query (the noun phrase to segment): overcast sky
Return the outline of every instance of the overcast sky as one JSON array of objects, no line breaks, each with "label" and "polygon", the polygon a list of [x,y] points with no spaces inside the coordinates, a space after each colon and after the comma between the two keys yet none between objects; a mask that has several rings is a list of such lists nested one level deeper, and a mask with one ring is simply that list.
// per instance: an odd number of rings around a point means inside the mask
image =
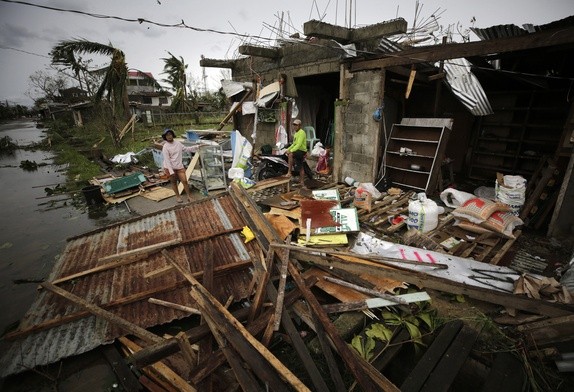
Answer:
[{"label": "overcast sky", "polygon": [[[49,52],[59,41],[80,38],[111,45],[123,50],[129,67],[153,73],[154,77],[161,80],[164,63],[161,59],[169,56],[168,52],[184,59],[193,78],[200,83],[205,70],[207,88],[215,89],[220,86],[221,70],[212,68],[201,69],[199,65],[201,55],[214,59],[231,59],[237,57],[236,47],[245,43],[259,43],[272,44],[283,17],[283,29],[287,34],[302,33],[304,22],[314,19],[343,26],[363,26],[402,17],[413,27],[416,0],[292,0],[288,2],[268,0],[202,0],[56,0],[48,1],[36,0],[18,1],[0,0],[0,99],[4,102],[32,105],[32,101],[24,95],[29,88],[29,76],[39,70],[45,70],[50,63]],[[545,24],[574,14],[574,0],[419,0],[420,20],[437,14],[439,24],[445,27],[459,23],[462,30],[471,27],[487,27],[499,24]],[[36,7],[30,4],[62,9],[54,10]],[[139,19],[150,21],[141,23],[130,21]],[[167,27],[175,25],[184,23],[186,27]],[[103,59],[96,59],[98,64],[105,65]],[[471,33],[471,40],[478,39]],[[349,12],[350,2],[354,8]]]}]

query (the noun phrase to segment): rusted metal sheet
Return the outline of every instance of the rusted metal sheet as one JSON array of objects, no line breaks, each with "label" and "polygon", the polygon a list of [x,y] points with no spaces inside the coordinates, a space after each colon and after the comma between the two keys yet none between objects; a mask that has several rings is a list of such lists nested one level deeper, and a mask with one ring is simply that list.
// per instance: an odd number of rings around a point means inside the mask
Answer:
[{"label": "rusted metal sheet", "polygon": [[[158,306],[147,301],[151,297],[191,307],[195,305],[189,293],[188,283],[178,272],[172,270],[145,278],[146,274],[171,265],[153,245],[166,243],[169,254],[186,269],[197,274],[199,281],[206,262],[213,263],[215,274],[214,296],[224,303],[231,295],[236,301],[246,298],[251,275],[248,269],[254,255],[260,254],[256,240],[245,244],[239,233],[245,224],[229,194],[225,193],[219,196],[116,224],[70,239],[49,277],[52,281],[92,271],[91,273],[60,282],[60,287],[141,327],[148,328],[188,316],[183,311]],[[49,292],[41,291],[13,337],[19,337],[12,342],[0,362],[0,376],[4,377],[31,368],[52,363],[64,358],[85,352],[122,336],[125,332],[103,320],[89,314],[72,303]],[[103,264],[107,269],[96,272]],[[210,260],[205,259],[205,254],[211,254]],[[142,248],[149,251],[137,254]],[[59,320],[65,320],[63,324],[57,325]],[[236,269],[228,269],[237,264]]]}]

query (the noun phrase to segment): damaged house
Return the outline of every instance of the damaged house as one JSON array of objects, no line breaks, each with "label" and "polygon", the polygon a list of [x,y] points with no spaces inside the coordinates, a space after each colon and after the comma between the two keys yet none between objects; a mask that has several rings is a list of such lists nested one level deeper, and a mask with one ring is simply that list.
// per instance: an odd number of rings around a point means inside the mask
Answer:
[{"label": "damaged house", "polygon": [[[437,251],[431,247],[388,243],[362,231],[389,234],[406,225],[383,213],[404,205],[419,191],[434,196],[462,177],[494,184],[498,173],[523,175],[529,182],[529,196],[521,211],[525,222],[535,228],[548,225],[548,235],[572,235],[572,216],[566,210],[572,199],[573,115],[569,89],[573,76],[574,19],[568,18],[553,24],[522,29],[490,28],[475,31],[484,41],[416,47],[390,38],[406,33],[406,21],[399,19],[359,29],[348,29],[311,20],[304,25],[307,39],[284,43],[275,49],[243,45],[239,51],[249,57],[231,61],[202,59],[202,66],[230,67],[235,81],[247,86],[232,97],[238,104],[253,100],[256,111],[233,112],[235,126],[258,149],[275,144],[280,130],[288,131],[292,118],[298,117],[331,152],[333,182],[309,196],[301,189],[276,205],[299,208],[299,226],[279,214],[263,214],[257,193],[267,185],[260,183],[246,190],[238,181],[216,195],[122,222],[71,238],[47,281],[40,284],[38,299],[17,328],[4,336],[9,350],[1,358],[2,377],[10,376],[103,346],[116,348],[125,357],[112,362],[124,390],[347,391],[500,390],[523,390],[533,372],[503,350],[487,353],[473,349],[481,332],[456,319],[443,323],[437,331],[423,329],[423,324],[433,324],[424,311],[431,292],[464,296],[506,309],[507,314],[525,316],[514,321],[528,337],[519,353],[551,357],[545,350],[556,350],[557,343],[572,342],[573,309],[567,289],[544,286],[554,297],[524,296],[534,283],[507,266],[496,265],[515,237],[511,233],[503,240],[477,235],[486,241],[461,249],[460,253]],[[339,197],[347,177],[386,188],[403,188],[371,209],[354,209],[344,225],[333,221],[331,211],[350,202]],[[332,222],[338,235],[344,229],[356,237],[350,247],[310,246],[311,231],[328,228]],[[163,334],[160,328],[176,320],[186,321],[177,334]],[[344,331],[338,322],[349,318],[358,326]],[[422,355],[413,355],[412,343],[426,347]],[[298,246],[291,244],[295,225],[298,231]],[[397,328],[383,327],[378,316]],[[325,219],[324,226],[310,224]]]},{"label": "damaged house", "polygon": [[[485,29],[473,29],[482,41],[459,43],[442,43],[417,47],[410,45],[406,20],[399,19],[357,29],[349,29],[311,20],[303,25],[306,38],[285,40],[278,47],[240,46],[239,51],[244,57],[232,61],[202,59],[200,65],[207,67],[225,67],[231,69],[233,81],[253,83],[253,95],[246,100],[260,100],[257,114],[236,117],[236,127],[259,148],[264,145],[275,145],[278,128],[289,130],[291,117],[299,117],[304,125],[313,127],[317,140],[330,149],[334,179],[341,182],[346,176],[361,182],[376,183],[385,179],[389,184],[434,194],[453,182],[453,177],[482,180],[494,185],[497,172],[523,176],[531,185],[537,214],[532,221],[538,228],[547,224],[549,235],[562,236],[572,235],[573,219],[566,208],[573,200],[572,168],[573,112],[570,87],[573,76],[574,17],[570,17],[542,26],[527,26],[528,30],[514,26],[496,26]],[[436,123],[428,122],[422,138],[442,141],[430,152],[431,159],[398,159],[401,144],[392,141],[401,138],[402,119],[443,118],[452,120],[452,126],[444,132]],[[255,96],[259,90],[277,84],[272,100]],[[410,150],[423,149],[424,140]],[[417,164],[418,170],[410,170],[410,164]],[[238,94],[234,99],[245,98]]]}]

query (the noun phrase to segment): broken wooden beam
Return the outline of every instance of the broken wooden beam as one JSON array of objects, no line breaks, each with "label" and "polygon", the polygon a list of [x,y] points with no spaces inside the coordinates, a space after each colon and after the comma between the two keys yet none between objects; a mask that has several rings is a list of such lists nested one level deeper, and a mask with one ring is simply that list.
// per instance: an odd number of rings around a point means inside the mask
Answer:
[{"label": "broken wooden beam", "polygon": [[[190,294],[195,299],[203,313],[215,321],[217,328],[225,332],[226,339],[231,343],[244,360],[250,364],[254,372],[274,390],[287,390],[286,383],[298,391],[308,391],[307,387],[264,346],[248,332],[246,328],[205,289],[189,272],[185,270],[170,257],[165,250],[161,253],[188,281],[192,287]],[[283,382],[277,383],[277,375]]]},{"label": "broken wooden beam", "polygon": [[42,287],[59,296],[68,300],[85,309],[96,316],[104,319],[112,324],[120,327],[125,331],[130,333],[149,343],[156,343],[162,341],[162,338],[150,332],[145,329],[134,324],[85,300],[63,289],[48,282],[41,283]]},{"label": "broken wooden beam", "polygon": [[[137,368],[142,368],[158,361],[170,355],[177,353],[180,349],[177,340],[174,338],[170,338],[158,343],[146,347],[132,354],[128,361]],[[201,325],[185,331],[186,337],[190,344],[196,343],[211,333],[207,325]],[[244,308],[232,313],[239,320],[246,320],[250,309]]]},{"label": "broken wooden beam", "polygon": [[[363,263],[351,262],[337,258],[326,258],[322,255],[316,254],[326,252],[287,245],[274,244],[274,247],[290,247],[293,258],[310,263],[327,267],[333,267],[359,274],[367,274],[401,281],[421,287],[425,287],[453,294],[462,294],[479,300],[501,305],[510,308],[523,310],[527,312],[542,314],[551,317],[571,315],[574,311],[574,306],[540,300],[475,286],[471,286],[441,277],[431,275],[413,270],[403,270],[395,268],[382,268],[376,265]],[[349,257],[368,260],[369,256],[351,253],[347,253]]]},{"label": "broken wooden beam", "polygon": [[341,339],[328,317],[315,297],[305,285],[302,277],[296,267],[291,263],[289,263],[289,272],[295,283],[299,288],[309,307],[314,315],[320,322],[331,340],[337,349],[338,353],[345,362],[348,368],[362,388],[368,391],[399,391],[399,389],[368,363],[361,359],[354,351],[350,349],[347,343]]}]

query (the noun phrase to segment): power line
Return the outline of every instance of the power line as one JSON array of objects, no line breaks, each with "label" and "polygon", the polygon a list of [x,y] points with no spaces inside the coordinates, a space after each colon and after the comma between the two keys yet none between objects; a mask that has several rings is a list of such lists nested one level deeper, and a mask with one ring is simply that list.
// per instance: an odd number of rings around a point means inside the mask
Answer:
[{"label": "power line", "polygon": [[52,59],[48,56],[36,53],[30,52],[23,50],[6,46],[2,45],[0,45],[1,50],[2,49],[5,49],[12,50],[32,55],[49,59]]},{"label": "power line", "polygon": [[189,29],[194,31],[214,33],[224,35],[228,35],[237,36],[245,38],[256,38],[266,40],[271,40],[268,38],[234,32],[223,31],[212,29],[205,29],[187,25],[182,18],[181,23],[173,24],[168,24],[156,22],[143,18],[125,18],[116,16],[92,13],[70,9],[66,9],[42,5],[15,0],[0,0],[4,2],[25,5],[50,10],[55,11],[71,13],[102,19],[112,19],[126,22],[142,24],[149,24],[161,27],[176,28],[182,28]]}]

